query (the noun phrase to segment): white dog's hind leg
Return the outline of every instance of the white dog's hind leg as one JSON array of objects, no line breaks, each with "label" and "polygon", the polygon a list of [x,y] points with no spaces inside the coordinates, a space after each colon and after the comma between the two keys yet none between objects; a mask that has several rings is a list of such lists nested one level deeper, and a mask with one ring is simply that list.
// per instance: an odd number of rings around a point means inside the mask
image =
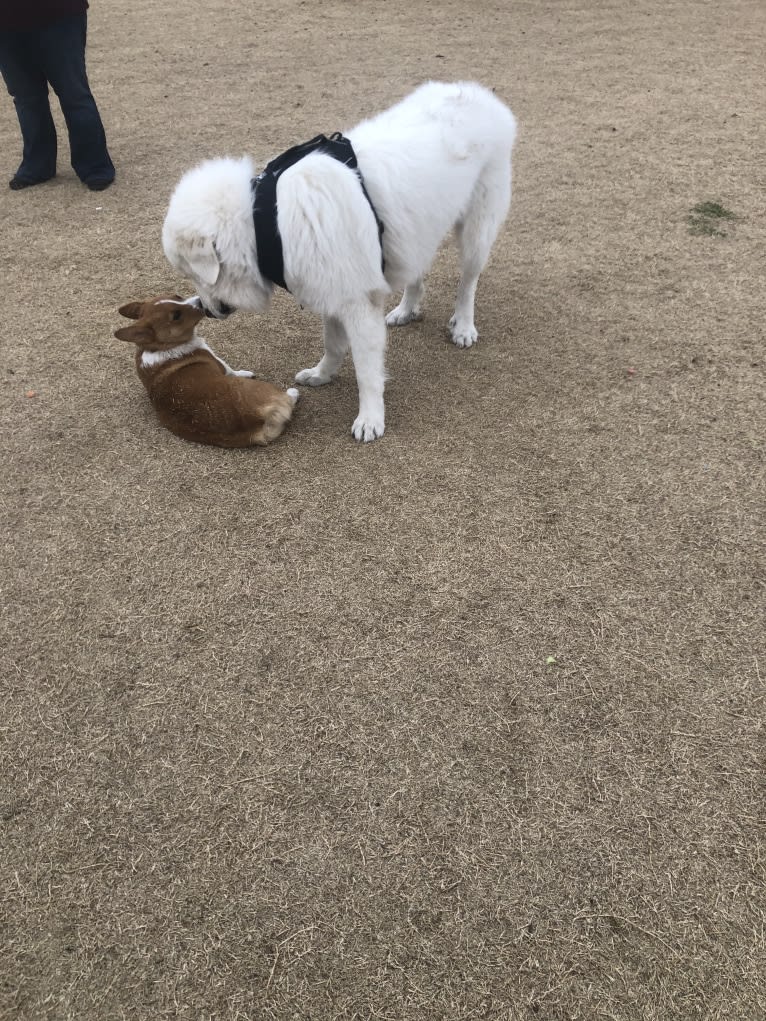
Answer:
[{"label": "white dog's hind leg", "polygon": [[384,400],[386,327],[382,299],[376,299],[353,306],[344,317],[344,323],[350,342],[359,392],[359,413],[352,426],[352,434],[356,440],[367,442],[383,436],[385,426]]},{"label": "white dog's hind leg", "polygon": [[318,387],[327,384],[334,378],[341,366],[349,346],[348,338],[343,324],[339,319],[328,316],[323,316],[323,327],[324,353],[321,360],[316,366],[299,371],[294,380],[300,384]]},{"label": "white dog's hind leg", "polygon": [[388,326],[402,326],[413,321],[417,321],[422,318],[421,303],[424,290],[422,278],[413,283],[406,286],[401,302],[397,307],[387,314],[386,321]]},{"label": "white dog's hind leg", "polygon": [[478,334],[474,324],[474,305],[476,289],[479,277],[486,263],[500,227],[507,213],[510,201],[510,157],[495,160],[486,167],[478,181],[468,208],[460,223],[455,227],[460,252],[461,274],[457,295],[455,312],[449,322],[453,342],[459,347],[470,347],[477,341]]}]

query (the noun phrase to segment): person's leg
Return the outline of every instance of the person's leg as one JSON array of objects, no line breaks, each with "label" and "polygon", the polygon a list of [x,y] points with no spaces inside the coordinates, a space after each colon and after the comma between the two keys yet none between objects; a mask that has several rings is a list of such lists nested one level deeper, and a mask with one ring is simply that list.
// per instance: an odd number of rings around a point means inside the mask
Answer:
[{"label": "person's leg", "polygon": [[9,185],[15,189],[42,182],[54,176],[56,172],[57,138],[48,98],[48,87],[45,75],[40,68],[34,32],[17,32],[0,32],[0,71],[14,103],[22,135],[23,147],[22,161]]},{"label": "person's leg", "polygon": [[103,125],[87,79],[85,60],[85,51],[87,28],[87,16],[84,14],[57,20],[41,31],[41,47],[45,74],[59,99],[68,130],[72,165],[79,178],[88,185],[106,185],[114,179],[115,170],[108,151]]}]

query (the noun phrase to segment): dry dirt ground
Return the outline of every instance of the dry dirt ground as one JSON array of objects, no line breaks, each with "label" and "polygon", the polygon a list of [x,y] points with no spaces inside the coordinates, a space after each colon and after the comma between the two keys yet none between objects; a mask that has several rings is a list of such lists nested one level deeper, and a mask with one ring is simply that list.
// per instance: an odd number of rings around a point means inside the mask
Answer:
[{"label": "dry dirt ground", "polygon": [[[283,1020],[753,1021],[766,1015],[764,852],[763,468],[764,116],[765,11],[761,0],[595,0],[587,2],[191,2],[93,4],[87,61],[120,176],[113,190],[92,195],[73,178],[63,137],[59,178],[22,194],[0,188],[2,307],[2,582],[0,856],[0,1016],[4,1021]],[[127,350],[112,338],[119,303],[180,286],[161,254],[160,228],[170,190],[180,173],[204,156],[250,151],[259,163],[313,134],[345,127],[429,78],[479,78],[509,102],[519,118],[513,209],[479,289],[479,346],[459,352],[446,339],[457,265],[449,245],[430,277],[426,320],[390,337],[387,435],[368,447],[350,439],[356,392],[350,364],[334,388],[305,393],[290,431],[270,449],[232,453],[185,444],[157,426]],[[318,320],[278,294],[272,315],[208,324],[207,337],[232,364],[284,384],[318,352]],[[0,152],[8,177],[18,162],[18,127],[7,95],[0,105]]]}]

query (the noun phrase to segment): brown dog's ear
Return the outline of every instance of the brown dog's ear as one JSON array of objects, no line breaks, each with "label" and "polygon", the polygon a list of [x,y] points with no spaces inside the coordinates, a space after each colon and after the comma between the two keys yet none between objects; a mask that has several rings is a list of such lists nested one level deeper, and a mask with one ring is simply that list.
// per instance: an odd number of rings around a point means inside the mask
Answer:
[{"label": "brown dog's ear", "polygon": [[142,303],[140,302],[134,301],[121,306],[118,311],[124,317],[135,320],[140,318]]},{"label": "brown dog's ear", "polygon": [[155,338],[153,332],[150,328],[136,324],[116,330],[113,335],[120,340],[134,343],[138,345],[142,345],[154,342]]}]

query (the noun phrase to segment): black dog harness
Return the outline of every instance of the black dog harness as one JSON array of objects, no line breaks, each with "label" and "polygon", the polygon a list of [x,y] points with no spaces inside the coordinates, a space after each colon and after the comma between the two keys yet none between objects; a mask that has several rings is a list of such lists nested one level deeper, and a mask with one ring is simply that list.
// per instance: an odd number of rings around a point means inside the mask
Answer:
[{"label": "black dog harness", "polygon": [[366,189],[351,142],[337,131],[328,138],[321,134],[309,141],[291,148],[270,162],[256,179],[251,180],[253,213],[256,241],[256,251],[259,270],[264,278],[289,291],[284,278],[283,249],[277,223],[277,182],[283,172],[309,154],[319,152],[330,156],[354,170],[377,223],[383,270],[386,266],[382,254],[382,236],[384,228]]}]

